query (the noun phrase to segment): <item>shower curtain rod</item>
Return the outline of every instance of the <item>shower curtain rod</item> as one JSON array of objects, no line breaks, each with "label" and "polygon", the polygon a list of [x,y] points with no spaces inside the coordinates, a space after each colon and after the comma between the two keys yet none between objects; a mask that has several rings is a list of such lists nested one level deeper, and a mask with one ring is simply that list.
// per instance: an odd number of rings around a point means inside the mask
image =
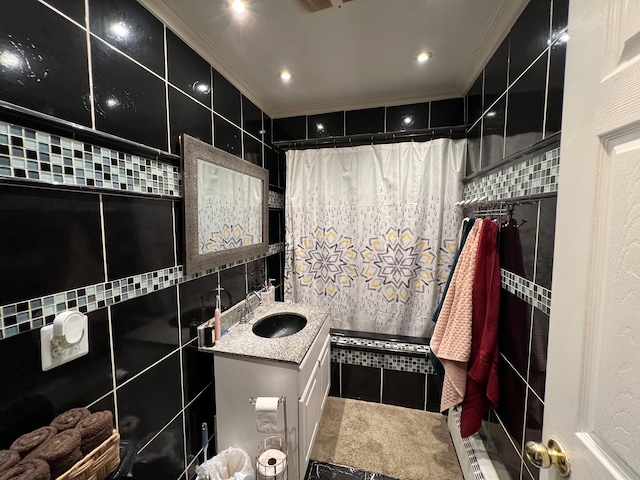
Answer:
[{"label": "shower curtain rod", "polygon": [[430,140],[438,138],[445,138],[460,139],[466,137],[466,126],[456,126],[454,127],[440,127],[428,129],[415,130],[410,132],[393,132],[369,134],[359,134],[346,136],[328,137],[320,139],[313,139],[293,141],[276,141],[272,144],[283,149],[301,149],[336,147],[391,143],[413,140]]}]

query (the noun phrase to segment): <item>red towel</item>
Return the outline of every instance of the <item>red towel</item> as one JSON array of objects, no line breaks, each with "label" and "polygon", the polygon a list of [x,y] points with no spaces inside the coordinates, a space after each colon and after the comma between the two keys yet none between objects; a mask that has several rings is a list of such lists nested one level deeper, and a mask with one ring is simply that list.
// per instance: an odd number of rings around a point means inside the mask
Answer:
[{"label": "red towel", "polygon": [[478,431],[486,412],[497,407],[499,394],[498,369],[498,328],[501,280],[499,256],[497,245],[498,225],[494,222],[485,218],[478,246],[474,278],[472,324],[472,343],[468,366],[466,393],[462,404],[461,423],[461,437],[468,437]]}]

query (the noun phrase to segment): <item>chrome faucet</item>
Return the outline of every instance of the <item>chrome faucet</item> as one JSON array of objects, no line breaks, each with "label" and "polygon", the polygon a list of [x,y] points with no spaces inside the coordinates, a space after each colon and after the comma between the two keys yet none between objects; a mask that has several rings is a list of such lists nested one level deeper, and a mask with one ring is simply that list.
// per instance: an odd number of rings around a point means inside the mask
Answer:
[{"label": "chrome faucet", "polygon": [[246,323],[252,319],[254,315],[254,308],[251,307],[250,300],[251,295],[255,295],[259,301],[258,306],[261,306],[263,303],[261,298],[259,294],[255,291],[251,291],[247,293],[245,300],[244,308],[240,323]]}]

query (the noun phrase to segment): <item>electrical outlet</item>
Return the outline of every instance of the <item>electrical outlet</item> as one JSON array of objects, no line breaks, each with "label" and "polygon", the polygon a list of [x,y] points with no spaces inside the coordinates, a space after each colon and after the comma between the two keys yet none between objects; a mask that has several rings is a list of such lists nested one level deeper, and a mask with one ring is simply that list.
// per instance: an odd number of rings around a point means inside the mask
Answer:
[{"label": "electrical outlet", "polygon": [[[88,331],[88,321],[86,316],[78,312],[69,311],[59,314],[54,320],[54,324],[42,327],[40,331],[41,345],[41,360],[42,370],[46,371],[73,360],[87,354],[89,350]],[[65,344],[65,339],[71,340],[74,345]],[[54,334],[57,340],[54,342]],[[76,337],[80,337],[78,341]]]}]

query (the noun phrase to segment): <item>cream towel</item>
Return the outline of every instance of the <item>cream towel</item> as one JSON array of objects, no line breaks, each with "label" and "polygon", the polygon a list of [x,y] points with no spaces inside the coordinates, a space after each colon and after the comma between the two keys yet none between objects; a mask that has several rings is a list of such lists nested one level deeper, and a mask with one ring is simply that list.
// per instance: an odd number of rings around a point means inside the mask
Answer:
[{"label": "cream towel", "polygon": [[441,399],[440,411],[442,412],[462,402],[464,398],[466,387],[467,363],[470,357],[472,334],[472,305],[473,283],[478,245],[483,222],[482,219],[476,219],[461,253],[442,307],[430,344],[431,348],[445,368],[445,375]]}]

